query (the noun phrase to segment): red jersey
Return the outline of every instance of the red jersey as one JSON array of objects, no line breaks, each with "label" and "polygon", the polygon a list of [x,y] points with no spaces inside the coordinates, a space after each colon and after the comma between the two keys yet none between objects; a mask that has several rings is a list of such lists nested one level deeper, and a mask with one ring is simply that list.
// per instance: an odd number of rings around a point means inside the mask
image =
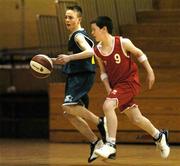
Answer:
[{"label": "red jersey", "polygon": [[126,54],[122,46],[122,37],[119,36],[115,36],[114,47],[112,51],[109,55],[104,56],[100,50],[100,49],[98,48],[102,46],[99,44],[94,48],[94,53],[100,58],[101,58],[104,64],[105,68],[111,88],[113,88],[117,85],[121,83],[130,82],[135,82],[140,85],[139,80],[138,74],[138,70],[137,66],[130,56],[130,54]]}]

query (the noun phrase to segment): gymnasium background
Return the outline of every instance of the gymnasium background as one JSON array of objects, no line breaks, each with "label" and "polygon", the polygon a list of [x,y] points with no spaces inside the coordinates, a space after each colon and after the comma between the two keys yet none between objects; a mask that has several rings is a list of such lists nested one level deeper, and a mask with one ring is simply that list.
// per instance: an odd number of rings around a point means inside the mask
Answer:
[{"label": "gymnasium background", "polygon": [[[153,90],[148,93],[145,89],[145,78],[146,74],[140,65],[140,76],[142,80],[143,86],[142,94],[137,99],[142,111],[157,127],[170,129],[171,134],[170,143],[180,143],[180,57],[179,53],[180,49],[180,2],[177,0],[55,0],[0,0],[0,99],[0,138],[44,138],[54,142],[86,142],[86,139],[81,136],[62,116],[62,112],[59,106],[63,100],[64,76],[61,72],[61,66],[56,66],[51,76],[47,79],[40,80],[33,77],[29,71],[29,62],[32,56],[41,53],[54,57],[60,53],[66,52],[67,34],[64,24],[64,12],[67,5],[78,4],[82,6],[84,13],[82,26],[90,33],[90,29],[89,22],[98,15],[108,15],[113,19],[114,27],[114,34],[121,35],[129,38],[146,53],[155,72],[156,76],[156,83]],[[130,124],[127,120],[125,116],[118,114],[119,122],[117,138],[118,142],[133,143],[150,143],[153,141],[146,134]],[[100,82],[97,68],[97,78],[94,87],[90,93],[90,109],[98,115],[102,115],[102,110],[101,106],[104,99],[105,93]],[[95,132],[97,132],[95,126],[91,125]]]}]

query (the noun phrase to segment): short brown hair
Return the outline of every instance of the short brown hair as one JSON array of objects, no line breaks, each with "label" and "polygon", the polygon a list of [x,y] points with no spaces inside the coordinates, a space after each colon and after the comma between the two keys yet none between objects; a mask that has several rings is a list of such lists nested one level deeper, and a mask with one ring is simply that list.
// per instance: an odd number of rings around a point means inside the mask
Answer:
[{"label": "short brown hair", "polygon": [[66,10],[67,9],[68,10],[72,10],[77,12],[79,17],[82,17],[82,8],[81,7],[77,5],[72,5],[74,6],[67,6]]}]

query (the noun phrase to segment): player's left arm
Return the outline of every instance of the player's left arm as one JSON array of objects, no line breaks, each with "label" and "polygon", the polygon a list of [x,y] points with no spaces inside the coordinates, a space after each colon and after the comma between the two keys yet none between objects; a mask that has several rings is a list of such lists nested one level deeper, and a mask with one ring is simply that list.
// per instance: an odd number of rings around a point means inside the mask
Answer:
[{"label": "player's left arm", "polygon": [[144,54],[142,50],[136,47],[129,39],[125,38],[123,38],[122,42],[124,50],[127,52],[129,52],[137,58],[137,59],[143,66],[147,72],[148,76],[147,74],[148,88],[151,89],[155,81],[155,76],[152,68],[148,60],[146,55]]},{"label": "player's left arm", "polygon": [[85,59],[93,56],[93,50],[89,44],[86,40],[84,36],[85,35],[79,34],[81,35],[76,35],[75,40],[77,44],[82,51],[82,52],[74,54],[68,55],[62,54],[58,55],[57,61],[61,64],[65,64],[69,62],[70,61],[78,60],[83,59]]}]

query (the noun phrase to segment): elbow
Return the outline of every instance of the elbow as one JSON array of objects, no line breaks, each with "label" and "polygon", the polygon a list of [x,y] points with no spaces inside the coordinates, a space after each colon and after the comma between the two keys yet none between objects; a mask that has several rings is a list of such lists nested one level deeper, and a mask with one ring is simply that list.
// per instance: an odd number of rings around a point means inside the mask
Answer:
[{"label": "elbow", "polygon": [[93,50],[90,49],[86,51],[88,57],[92,57],[94,54]]}]

